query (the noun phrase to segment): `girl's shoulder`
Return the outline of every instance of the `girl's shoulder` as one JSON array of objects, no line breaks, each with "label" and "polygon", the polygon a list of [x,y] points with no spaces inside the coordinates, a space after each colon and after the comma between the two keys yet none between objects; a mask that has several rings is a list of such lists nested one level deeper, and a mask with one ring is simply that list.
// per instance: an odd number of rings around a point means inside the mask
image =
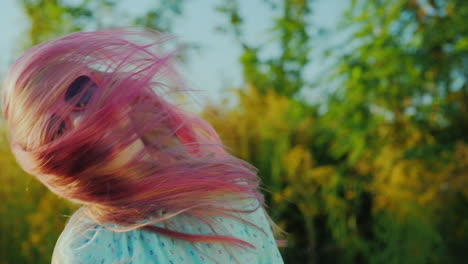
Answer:
[{"label": "girl's shoulder", "polygon": [[[97,224],[83,215],[82,210],[78,210],[70,219],[56,244],[54,251],[52,263],[101,263],[167,263],[171,264],[180,263],[237,263],[264,263],[283,263],[264,212],[262,206],[243,218],[253,223],[256,227],[231,218],[221,217],[216,217],[215,220],[220,228],[216,233],[226,235],[230,235],[248,242],[255,246],[255,249],[240,249],[226,246],[216,243],[190,243],[140,229],[123,232],[118,232]],[[194,234],[213,234],[213,228],[200,221],[184,215],[171,218],[170,223],[158,223],[154,225],[165,227],[169,224],[171,228],[182,232]]]}]

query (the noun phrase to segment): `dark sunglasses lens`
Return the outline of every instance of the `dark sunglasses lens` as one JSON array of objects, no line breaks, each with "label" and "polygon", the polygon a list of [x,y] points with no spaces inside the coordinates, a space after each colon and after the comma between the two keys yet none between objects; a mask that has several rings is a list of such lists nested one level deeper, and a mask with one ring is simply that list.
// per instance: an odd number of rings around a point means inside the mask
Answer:
[{"label": "dark sunglasses lens", "polygon": [[64,134],[66,129],[67,129],[67,125],[65,121],[60,119],[59,115],[53,114],[49,121],[49,123],[47,129],[49,131],[54,131],[52,134],[52,140],[54,140],[60,137]]},{"label": "dark sunglasses lens", "polygon": [[[87,76],[80,76],[71,83],[66,92],[65,97],[65,101],[69,102],[76,96],[80,94],[82,94],[81,98],[79,100],[76,104],[75,106],[78,107],[82,107],[86,106],[94,93],[98,85]],[[84,94],[83,95],[82,93],[85,88],[86,90]]]},{"label": "dark sunglasses lens", "polygon": [[65,121],[61,121],[61,122],[54,137],[55,138],[59,137],[63,135],[66,129],[66,125]]}]

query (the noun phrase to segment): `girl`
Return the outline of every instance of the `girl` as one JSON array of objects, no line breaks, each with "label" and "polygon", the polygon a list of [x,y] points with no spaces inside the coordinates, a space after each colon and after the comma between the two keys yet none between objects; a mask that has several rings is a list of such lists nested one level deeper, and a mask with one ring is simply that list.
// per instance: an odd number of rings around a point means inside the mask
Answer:
[{"label": "girl", "polygon": [[174,52],[167,52],[164,48],[167,38],[154,32],[140,32],[133,30],[106,30],[96,32],[76,33],[35,46],[16,61],[7,77],[3,93],[3,111],[13,153],[24,170],[34,175],[52,191],[61,196],[83,205],[69,220],[54,249],[52,263],[282,263],[263,205],[263,197],[258,190],[259,182],[255,167],[229,154],[214,130],[206,121],[183,110],[171,101],[173,96],[183,92],[183,83],[173,67]]}]

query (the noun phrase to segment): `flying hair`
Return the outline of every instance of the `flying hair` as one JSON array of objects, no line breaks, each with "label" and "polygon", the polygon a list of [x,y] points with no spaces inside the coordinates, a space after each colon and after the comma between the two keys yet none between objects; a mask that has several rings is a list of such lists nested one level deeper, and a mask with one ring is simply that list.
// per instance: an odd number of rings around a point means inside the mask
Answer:
[{"label": "flying hair", "polygon": [[[173,97],[179,95],[188,95],[188,89],[175,67],[176,50],[171,48],[171,37],[154,31],[129,29],[113,29],[94,32],[79,32],[40,44],[30,49],[15,62],[8,75],[3,90],[3,112],[6,122],[11,146],[18,162],[26,172],[34,175],[54,193],[83,205],[83,212],[97,223],[111,228],[115,225],[120,226],[116,231],[124,231],[142,228],[167,236],[192,242],[217,242],[244,247],[254,247],[249,243],[234,237],[219,234],[209,235],[183,233],[169,228],[156,227],[154,223],[166,221],[182,213],[214,227],[214,217],[228,217],[245,222],[240,216],[257,210],[263,205],[263,197],[258,190],[259,182],[256,168],[244,161],[229,154],[213,127],[203,119],[185,110],[174,102]],[[88,80],[91,84],[83,86],[75,96],[69,96],[67,89],[79,78]],[[72,123],[69,119],[85,96],[90,101],[80,111],[79,122]],[[258,206],[251,208],[241,206],[242,201],[259,200]]]}]

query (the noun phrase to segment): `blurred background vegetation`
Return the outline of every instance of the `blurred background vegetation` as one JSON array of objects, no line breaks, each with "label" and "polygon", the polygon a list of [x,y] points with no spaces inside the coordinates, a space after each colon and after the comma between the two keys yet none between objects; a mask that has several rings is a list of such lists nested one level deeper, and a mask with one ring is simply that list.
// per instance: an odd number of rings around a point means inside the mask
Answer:
[{"label": "blurred background vegetation", "polygon": [[[275,10],[279,16],[272,18],[269,42],[252,44],[246,37],[244,19],[239,11],[239,1],[225,0],[216,10],[225,17],[225,24],[219,26],[219,33],[231,36],[242,50],[240,61],[243,68],[244,87],[234,87],[232,95],[238,99],[236,105],[227,107],[224,102],[207,104],[202,115],[212,123],[234,154],[250,162],[259,168],[270,213],[275,221],[287,232],[287,246],[281,250],[286,263],[466,263],[468,255],[468,2],[463,0],[354,0],[347,8],[337,30],[343,37],[332,45],[325,44],[322,30],[311,31],[314,6],[314,0],[264,0],[264,8]],[[10,153],[7,141],[3,136],[0,143],[0,235],[0,263],[49,263],[54,244],[67,219],[77,207],[52,194],[19,169]],[[103,20],[102,12],[111,14],[119,0],[76,1],[72,4],[56,0],[18,0],[31,24],[25,40],[24,49],[46,40],[79,30],[92,30],[112,26],[112,20]],[[147,8],[144,14],[131,18],[131,23],[170,32],[174,21],[183,14],[184,0],[164,1]],[[321,59],[328,62],[322,74],[312,80],[303,72],[318,44],[328,46]],[[320,99],[312,103],[304,98],[304,90],[319,91]],[[276,47],[277,52],[261,55],[271,46]]]}]

